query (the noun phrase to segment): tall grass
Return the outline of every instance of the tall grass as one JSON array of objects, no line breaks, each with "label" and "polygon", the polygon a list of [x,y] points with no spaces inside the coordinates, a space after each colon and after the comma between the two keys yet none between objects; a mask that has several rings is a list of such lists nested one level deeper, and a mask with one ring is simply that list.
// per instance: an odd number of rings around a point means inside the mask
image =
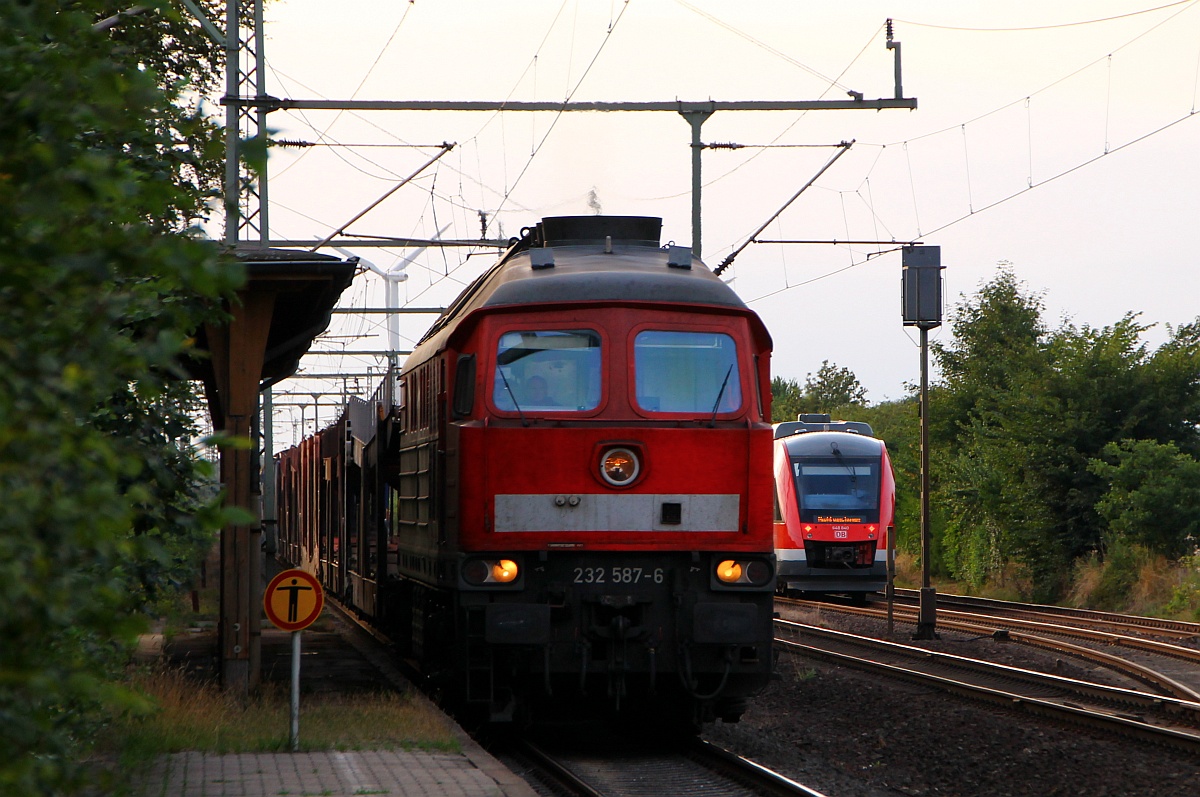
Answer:
[{"label": "tall grass", "polygon": [[[1064,604],[1072,606],[1194,622],[1200,622],[1200,552],[1176,561],[1152,553],[1143,547],[1118,540],[1110,543],[1104,557],[1094,554],[1076,563]],[[1027,601],[1032,598],[1033,582],[1021,568],[1013,565],[977,590],[941,578],[934,579],[938,592],[978,595],[1002,600]],[[896,557],[896,586],[912,588],[920,587],[922,576],[919,558],[899,551]]]},{"label": "tall grass", "polygon": [[[191,672],[162,659],[150,664],[132,665],[125,685],[145,699],[123,714],[112,718],[97,747],[98,767],[134,771],[160,755],[186,751],[214,753],[279,752],[290,750],[290,696],[288,684],[264,683],[249,697],[240,697],[221,689],[210,676]],[[457,752],[461,749],[452,723],[425,698],[386,690],[372,693],[306,694],[301,696],[299,740],[300,750],[411,749]],[[219,597],[214,577],[196,592],[195,602],[188,591],[158,604],[155,623],[167,640],[194,633],[212,634],[215,626]],[[309,630],[334,630],[333,622],[326,612]]]},{"label": "tall grass", "polygon": [[[117,717],[102,741],[101,750],[128,767],[164,754],[185,751],[220,753],[251,752],[281,752],[289,749],[290,703],[287,688],[269,684],[252,697],[241,699],[180,669],[148,666],[131,674],[131,686],[147,697],[152,709]],[[458,751],[460,747],[446,718],[423,700],[391,691],[365,694],[305,695],[301,700],[299,741],[301,750],[400,749]]]},{"label": "tall grass", "polygon": [[1117,541],[1110,544],[1104,558],[1094,555],[1077,563],[1068,603],[1077,606],[1173,619],[1200,622],[1200,553],[1174,562],[1137,545]]}]

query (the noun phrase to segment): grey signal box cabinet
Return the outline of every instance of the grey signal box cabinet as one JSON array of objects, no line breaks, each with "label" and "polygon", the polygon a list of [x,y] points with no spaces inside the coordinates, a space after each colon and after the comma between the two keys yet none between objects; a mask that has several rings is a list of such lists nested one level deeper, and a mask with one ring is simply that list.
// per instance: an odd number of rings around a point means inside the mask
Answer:
[{"label": "grey signal box cabinet", "polygon": [[904,325],[931,328],[942,324],[942,269],[939,246],[905,246],[902,250],[902,312]]}]

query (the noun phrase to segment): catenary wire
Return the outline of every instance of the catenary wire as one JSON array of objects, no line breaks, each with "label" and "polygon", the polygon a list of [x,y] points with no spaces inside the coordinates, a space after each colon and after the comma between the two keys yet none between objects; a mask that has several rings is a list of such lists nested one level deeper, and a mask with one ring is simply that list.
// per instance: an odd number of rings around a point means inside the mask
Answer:
[{"label": "catenary wire", "polygon": [[[1156,129],[1094,157],[1073,166],[1034,184],[1030,187],[997,200],[970,213],[962,215],[928,231],[916,237],[928,237],[951,227],[966,219],[1007,202],[1016,197],[1066,176],[1099,160],[1150,138],[1194,117],[1196,113],[1190,113]],[[898,247],[881,252],[868,254],[866,258],[848,265],[813,277],[802,282],[772,291],[747,300],[748,305],[793,289],[825,279],[866,264],[881,254],[896,251]]]},{"label": "catenary wire", "polygon": [[1124,19],[1167,9],[1196,2],[1196,0],[1179,0],[1179,2],[1172,3],[1151,8],[1108,17],[1047,25],[998,28],[964,27],[933,24],[910,20],[895,19],[895,21],[919,27],[966,32],[1023,32],[1055,29],[1095,24]]},{"label": "catenary wire", "polygon": [[[1189,10],[1198,0],[1187,0],[1185,2],[1162,6],[1157,10],[1179,6],[1185,6],[1167,18],[1156,23],[1104,56],[1050,83],[1020,100],[1014,101],[965,122],[900,142],[905,150],[908,167],[914,214],[918,214],[919,206],[908,148],[909,143],[959,128],[962,132],[964,154],[966,158],[966,126],[1013,106],[1018,102],[1024,102],[1028,105],[1029,99],[1102,62],[1110,62],[1113,54],[1125,49],[1163,25]],[[919,220],[919,215],[915,215],[917,232],[914,239],[928,236],[952,226],[978,213],[1000,205],[1035,188],[1056,180],[1090,164],[1109,154],[1114,153],[1175,126],[1193,115],[1194,109],[1187,114],[1114,148],[1110,147],[1106,139],[1105,149],[1102,154],[1086,160],[1040,181],[1034,181],[1032,174],[1032,161],[1026,188],[1008,195],[975,210],[970,194],[968,161],[968,213],[953,219],[931,230],[922,231]],[[794,285],[757,297],[755,301],[841,273],[849,269],[866,264],[875,255],[870,255],[865,259]],[[1032,153],[1032,142],[1028,145]]]}]

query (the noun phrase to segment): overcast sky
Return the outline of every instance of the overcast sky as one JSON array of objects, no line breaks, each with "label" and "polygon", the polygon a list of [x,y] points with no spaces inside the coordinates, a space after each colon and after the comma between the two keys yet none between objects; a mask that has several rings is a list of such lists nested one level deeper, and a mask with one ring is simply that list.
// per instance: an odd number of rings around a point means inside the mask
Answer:
[{"label": "overcast sky", "polygon": [[[917,110],[717,112],[702,127],[703,142],[746,145],[703,154],[703,257],[714,268],[799,191],[837,151],[829,145],[855,144],[759,236],[763,239],[918,242],[941,247],[948,307],[992,277],[1001,261],[1046,302],[1047,322],[1107,327],[1128,312],[1140,312],[1151,348],[1200,314],[1200,275],[1190,238],[1200,215],[1200,123],[1191,119],[1200,97],[1200,0],[1172,4],[1113,0],[1042,2],[851,2],[672,0],[373,0],[275,0],[266,8],[269,93],[296,99],[599,101],[798,100],[894,97],[894,51],[886,48],[885,21],[901,44],[903,95],[917,100]],[[595,213],[662,216],[664,242],[691,243],[689,124],[676,113],[510,113],[276,111],[269,118],[276,137],[320,146],[273,150],[269,166],[271,235],[278,239],[320,239],[341,226],[434,156],[443,141],[455,149],[347,229],[363,236],[478,238],[484,212],[489,237],[510,237],[545,216]],[[722,276],[763,319],[775,340],[774,374],[802,381],[826,360],[854,371],[873,402],[899,398],[920,373],[917,334],[900,320],[900,255],[892,244],[752,244]],[[494,259],[494,251],[355,249],[385,271],[412,257],[399,297],[410,306],[443,306]],[[382,316],[340,317],[322,347],[385,349]],[[365,275],[343,296],[345,305],[383,306],[382,280]],[[365,372],[373,358],[304,358],[307,371]],[[432,318],[405,316],[400,346],[410,348]],[[314,391],[318,382],[296,380],[278,390]]]}]

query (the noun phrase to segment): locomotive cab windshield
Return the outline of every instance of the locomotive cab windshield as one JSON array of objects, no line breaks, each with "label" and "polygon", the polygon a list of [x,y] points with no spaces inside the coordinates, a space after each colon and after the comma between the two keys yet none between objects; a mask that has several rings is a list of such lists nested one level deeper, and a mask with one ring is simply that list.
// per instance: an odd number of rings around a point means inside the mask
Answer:
[{"label": "locomotive cab windshield", "polygon": [[497,347],[496,370],[493,386],[493,404],[502,411],[586,411],[595,409],[599,405],[601,393],[601,343],[599,334],[590,330],[535,330],[506,332],[500,336]]},{"label": "locomotive cab windshield", "polygon": [[741,387],[738,371],[737,347],[732,337],[723,333],[645,330],[636,335],[634,346],[637,406],[643,410],[651,412],[702,414],[734,411],[742,406]]}]

